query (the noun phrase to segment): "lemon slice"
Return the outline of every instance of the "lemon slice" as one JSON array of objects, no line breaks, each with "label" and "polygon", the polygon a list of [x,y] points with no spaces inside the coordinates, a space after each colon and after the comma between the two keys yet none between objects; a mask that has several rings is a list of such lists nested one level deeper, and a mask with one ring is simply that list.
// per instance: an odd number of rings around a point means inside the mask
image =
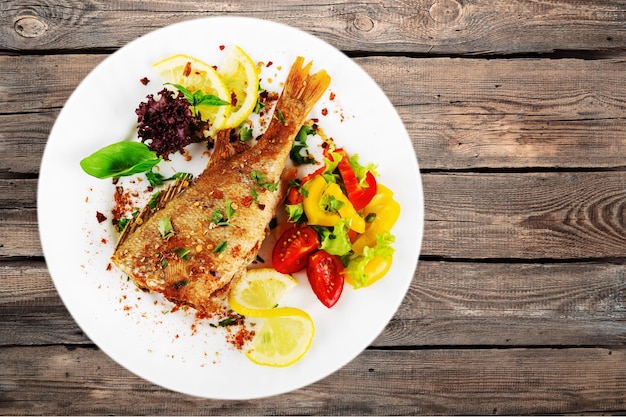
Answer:
[{"label": "lemon slice", "polygon": [[233,106],[230,114],[224,124],[222,128],[233,128],[238,126],[247,119],[254,109],[258,100],[259,88],[259,76],[257,66],[243,49],[238,46],[234,46],[229,52],[222,65],[219,69],[219,73],[229,92],[229,97],[234,97],[234,100],[229,99]]},{"label": "lemon slice", "polygon": [[253,362],[262,365],[281,367],[289,366],[302,358],[309,348],[313,339],[315,330],[313,322],[308,314],[301,310],[293,308],[284,308],[290,310],[289,315],[266,318],[264,322],[252,341],[250,347],[246,352],[246,356]]},{"label": "lemon slice", "polygon": [[244,316],[257,317],[268,317],[276,314],[271,310],[284,310],[275,308],[284,294],[296,285],[297,281],[290,275],[280,273],[270,268],[262,268],[249,270],[244,275],[234,282],[229,292],[229,305],[235,312]]},{"label": "lemon slice", "polygon": [[[198,59],[182,54],[171,56],[153,64],[153,68],[162,78],[165,83],[178,84],[183,86],[192,93],[198,90],[205,94],[212,94],[227,102],[231,102],[230,90],[226,86],[223,80],[213,67]],[[230,115],[232,106],[225,105],[219,106],[197,105],[196,109],[200,114],[202,119],[210,122],[209,136],[213,136],[217,131],[223,129],[225,123]]]}]

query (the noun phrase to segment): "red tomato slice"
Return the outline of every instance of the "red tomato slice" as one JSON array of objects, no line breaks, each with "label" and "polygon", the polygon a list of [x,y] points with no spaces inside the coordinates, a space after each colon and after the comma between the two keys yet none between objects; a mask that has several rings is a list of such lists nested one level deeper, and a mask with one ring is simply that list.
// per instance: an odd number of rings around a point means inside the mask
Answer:
[{"label": "red tomato slice", "polygon": [[338,257],[330,254],[323,250],[319,250],[308,257],[307,276],[314,293],[317,297],[325,306],[329,308],[336,304],[339,299],[343,289],[344,283],[343,271],[344,269],[343,265]]},{"label": "red tomato slice", "polygon": [[318,249],[320,243],[318,234],[312,227],[306,226],[293,226],[286,230],[278,239],[272,251],[272,261],[274,268],[279,272],[289,274],[297,272],[305,268],[308,260],[307,256],[312,252]]}]

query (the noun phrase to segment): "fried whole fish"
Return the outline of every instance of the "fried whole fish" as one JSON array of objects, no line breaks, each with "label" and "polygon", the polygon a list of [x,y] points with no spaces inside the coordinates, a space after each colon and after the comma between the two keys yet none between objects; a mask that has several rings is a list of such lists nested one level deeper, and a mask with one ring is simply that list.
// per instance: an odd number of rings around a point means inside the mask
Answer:
[{"label": "fried whole fish", "polygon": [[246,270],[247,266],[254,260],[267,233],[269,224],[284,196],[285,180],[281,178],[295,137],[313,107],[330,84],[330,76],[323,70],[311,75],[311,62],[305,66],[303,57],[298,57],[292,66],[268,128],[257,143],[244,151],[234,154],[227,149],[228,133],[222,133],[216,140],[216,149],[204,172],[189,186],[184,177],[160,196],[155,209],[145,208],[132,224],[128,224],[112,255],[112,261],[143,290],[160,293],[174,303],[191,306],[201,312],[209,314],[221,310],[231,281]]}]

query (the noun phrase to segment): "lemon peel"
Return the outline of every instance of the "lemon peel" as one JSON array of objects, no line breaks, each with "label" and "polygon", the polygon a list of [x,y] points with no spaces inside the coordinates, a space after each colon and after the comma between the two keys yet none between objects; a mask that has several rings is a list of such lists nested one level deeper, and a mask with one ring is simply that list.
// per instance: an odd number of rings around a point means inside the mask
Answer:
[{"label": "lemon peel", "polygon": [[230,289],[228,299],[230,307],[239,314],[264,320],[245,353],[252,362],[262,365],[277,367],[283,367],[291,365],[304,356],[310,347],[315,333],[315,327],[312,319],[307,313],[300,309],[292,307],[278,307],[279,300],[298,283],[291,275],[280,273],[270,268],[250,269],[234,282]]}]

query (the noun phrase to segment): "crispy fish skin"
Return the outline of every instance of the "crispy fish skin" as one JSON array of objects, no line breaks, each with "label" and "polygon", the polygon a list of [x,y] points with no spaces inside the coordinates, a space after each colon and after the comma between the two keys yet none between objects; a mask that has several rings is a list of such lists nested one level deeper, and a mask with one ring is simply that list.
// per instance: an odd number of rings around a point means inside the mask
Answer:
[{"label": "crispy fish skin", "polygon": [[[192,184],[166,203],[120,241],[112,256],[112,261],[143,290],[161,293],[174,303],[191,306],[203,313],[212,313],[222,309],[230,282],[244,271],[255,258],[267,233],[268,226],[283,198],[281,179],[294,138],[314,105],[328,87],[331,79],[324,70],[310,76],[311,62],[303,67],[303,57],[297,57],[285,82],[285,86],[276,106],[275,114],[266,131],[257,144],[238,154],[216,157]],[[164,238],[159,227],[169,219],[174,234]],[[222,213],[222,221],[214,221],[217,212]],[[228,219],[227,205],[235,211]]]}]

